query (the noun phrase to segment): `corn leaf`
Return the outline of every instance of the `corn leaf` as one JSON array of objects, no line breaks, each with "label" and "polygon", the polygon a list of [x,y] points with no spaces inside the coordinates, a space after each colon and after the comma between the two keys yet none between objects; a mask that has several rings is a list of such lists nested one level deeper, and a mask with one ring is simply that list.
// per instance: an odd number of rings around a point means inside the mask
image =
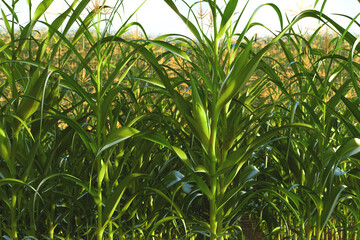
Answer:
[{"label": "corn leaf", "polygon": [[134,173],[127,176],[119,182],[119,183],[112,192],[109,198],[104,204],[105,206],[103,210],[103,214],[102,218],[103,226],[105,226],[108,224],[112,217],[121,199],[124,192],[131,182],[135,180],[135,179],[139,177],[144,176],[143,174],[135,173]]},{"label": "corn leaf", "polygon": [[106,138],[100,149],[98,151],[96,155],[97,156],[99,156],[102,152],[111,147],[131,137],[139,132],[137,129],[128,127],[121,127],[111,132]]}]

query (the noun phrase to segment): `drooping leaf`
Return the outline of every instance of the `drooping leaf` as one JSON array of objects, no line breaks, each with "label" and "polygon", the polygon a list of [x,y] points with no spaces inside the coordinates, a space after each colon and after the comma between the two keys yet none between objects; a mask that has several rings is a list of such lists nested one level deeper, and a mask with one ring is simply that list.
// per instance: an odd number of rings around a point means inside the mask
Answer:
[{"label": "drooping leaf", "polygon": [[345,190],[346,186],[344,185],[337,185],[337,186],[333,188],[327,193],[325,195],[323,199],[324,204],[324,208],[321,215],[321,229],[324,229],[328,221],[332,215],[338,204],[338,201],[340,197],[342,192]]},{"label": "drooping leaf", "polygon": [[128,127],[121,127],[111,132],[106,138],[104,142],[100,148],[97,153],[97,156],[99,156],[102,152],[111,147],[133,136],[139,132],[137,129]]},{"label": "drooping leaf", "polygon": [[109,198],[104,204],[105,205],[103,211],[102,221],[104,226],[106,226],[111,219],[121,199],[124,192],[131,182],[135,180],[137,178],[143,176],[143,174],[135,173],[134,173],[127,176],[119,182],[119,183],[112,192]]},{"label": "drooping leaf", "polygon": [[176,55],[182,58],[191,62],[191,61],[188,55],[183,51],[177,47],[169,43],[162,41],[148,40],[148,42],[152,43],[167,50]]}]

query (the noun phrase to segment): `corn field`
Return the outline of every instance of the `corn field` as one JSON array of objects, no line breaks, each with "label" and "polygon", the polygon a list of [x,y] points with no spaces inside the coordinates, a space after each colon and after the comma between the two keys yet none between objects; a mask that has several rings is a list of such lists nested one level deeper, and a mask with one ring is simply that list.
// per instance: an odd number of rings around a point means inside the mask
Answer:
[{"label": "corn field", "polygon": [[[272,3],[261,5],[248,20],[243,15],[250,10],[245,7],[237,13],[238,0],[164,1],[172,12],[181,19],[194,37],[171,33],[150,39],[142,25],[129,19],[123,19],[120,12],[125,3],[121,0],[108,7],[107,1],[69,0],[65,11],[50,22],[42,18],[54,0],[43,0],[36,7],[27,0],[29,15],[27,24],[19,24],[19,0],[1,0],[0,36],[0,235],[4,239],[212,239],[308,239],[360,239],[360,134],[359,39],[320,10],[304,10],[292,19],[282,17],[282,10]],[[267,27],[251,20],[266,6],[276,13],[282,29],[266,39],[247,34],[254,27]],[[311,17],[321,24],[314,32],[305,34],[295,31],[295,24]],[[188,7],[185,12],[179,8],[179,1]],[[131,33],[136,27],[141,32],[134,37]],[[119,28],[113,29],[114,22],[123,22]],[[210,22],[205,24],[205,9]],[[331,33],[323,33],[324,28],[331,29]],[[350,24],[359,25],[355,18]],[[248,24],[239,28],[240,21]],[[313,4],[327,4],[317,1]]]}]

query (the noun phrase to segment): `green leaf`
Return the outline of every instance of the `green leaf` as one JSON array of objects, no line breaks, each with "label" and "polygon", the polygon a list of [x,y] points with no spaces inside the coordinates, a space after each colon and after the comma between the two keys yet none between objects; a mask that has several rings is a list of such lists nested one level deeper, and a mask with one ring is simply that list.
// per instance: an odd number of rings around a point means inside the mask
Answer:
[{"label": "green leaf", "polygon": [[[75,6],[77,4],[78,0],[74,0],[69,8],[58,16],[51,24],[47,33],[46,40],[42,46],[42,51],[41,55],[39,59],[43,59],[42,58],[44,54],[48,49],[48,44],[53,36],[55,32],[54,30],[58,30],[62,25],[66,19],[67,19],[71,12]],[[54,52],[58,52],[55,50],[57,50],[61,43],[61,40],[59,40],[55,46],[53,48],[53,55],[54,57]],[[67,32],[65,31],[63,33],[65,36]]]},{"label": "green leaf", "polygon": [[36,111],[40,104],[39,100],[41,96],[44,89],[44,86],[46,79],[50,77],[50,73],[48,72],[48,68],[46,68],[42,71],[41,72],[42,68],[38,68],[32,77],[27,87],[24,95],[27,96],[22,98],[22,100],[17,111],[18,115],[22,120],[26,120],[27,119]]},{"label": "green leaf", "polygon": [[188,55],[183,51],[177,47],[169,43],[163,41],[147,40],[147,42],[149,42],[166,49],[176,55],[191,62],[191,61]]},{"label": "green leaf", "polygon": [[[72,14],[71,14],[66,26],[65,25],[64,33],[66,33],[70,30],[73,25],[75,21],[81,19],[80,17],[87,5],[89,4],[90,0],[81,0],[79,4],[74,10]],[[80,38],[84,32],[88,27],[92,20],[96,14],[92,11],[86,16],[84,20],[81,21],[81,25],[80,26],[76,32],[74,37],[73,39],[73,43],[76,43]]]},{"label": "green leaf", "polygon": [[192,97],[193,101],[192,103],[193,107],[193,111],[194,121],[189,123],[192,125],[198,130],[198,134],[195,133],[196,135],[204,146],[207,146],[208,144],[209,139],[210,135],[210,129],[208,117],[204,104],[201,98],[194,79],[192,75],[190,75],[190,81],[192,93]]},{"label": "green leaf", "polygon": [[51,24],[51,26],[47,34],[47,39],[50,40],[54,33],[53,29],[59,29],[70,14],[72,9],[73,9],[78,1],[79,0],[74,0],[69,8],[58,16]]},{"label": "green leaf", "polygon": [[194,179],[197,185],[203,194],[205,194],[208,199],[209,200],[210,200],[214,199],[214,195],[211,192],[208,185],[206,183],[201,177],[194,173],[193,172],[192,176]]},{"label": "green leaf", "polygon": [[352,177],[356,178],[360,180],[360,169],[353,169],[349,171],[348,174],[349,175]]},{"label": "green leaf", "polygon": [[115,88],[111,88],[107,93],[106,96],[103,97],[104,99],[101,105],[102,105],[101,111],[100,118],[97,124],[102,127],[104,126],[103,124],[105,120],[109,115],[108,114],[113,105],[112,105],[114,97],[118,94],[119,94],[119,89]]},{"label": "green leaf", "polygon": [[170,149],[172,149],[172,147],[165,137],[161,134],[156,132],[150,131],[144,131],[146,132],[142,132],[136,135],[136,137],[139,137],[150,141],[161,145],[162,146],[166,147]]},{"label": "green leaf", "polygon": [[183,162],[193,171],[194,171],[194,167],[192,163],[188,158],[185,152],[180,149],[180,148],[173,146],[172,147],[172,148],[174,151]]},{"label": "green leaf", "polygon": [[227,169],[232,168],[240,162],[248,152],[248,148],[244,147],[240,147],[235,151],[231,152],[229,155],[223,162],[220,166],[218,170],[219,173]]},{"label": "green leaf", "polygon": [[17,184],[24,186],[35,192],[37,194],[39,194],[37,190],[29,184],[22,181],[18,179],[10,178],[2,178],[4,179],[0,179],[0,187],[4,185],[8,185]]},{"label": "green leaf", "polygon": [[4,21],[6,28],[9,33],[11,33],[11,27],[7,18],[7,17],[2,9],[1,8],[2,18],[3,22]]},{"label": "green leaf", "polygon": [[351,112],[358,122],[360,122],[360,112],[358,108],[358,105],[356,105],[349,100],[345,97],[344,96],[340,96],[341,99],[347,107],[350,112]]},{"label": "green leaf", "polygon": [[256,167],[252,165],[248,165],[243,169],[237,177],[238,180],[239,178],[239,184],[231,189],[232,190],[226,191],[226,192],[225,196],[221,199],[221,202],[218,207],[217,210],[218,211],[229,201],[244,187],[244,183],[246,182],[255,176],[260,172]]},{"label": "green leaf", "polygon": [[345,190],[346,186],[344,185],[337,185],[337,186],[333,188],[323,197],[324,207],[324,208],[321,215],[321,229],[324,229],[327,223],[338,204],[338,200],[340,197],[341,193]]},{"label": "green leaf", "polygon": [[37,191],[39,191],[44,184],[49,180],[54,178],[56,179],[60,178],[60,177],[75,183],[76,185],[80,186],[86,190],[95,200],[97,199],[97,195],[95,191],[90,188],[88,184],[85,183],[80,179],[72,175],[64,173],[54,173],[56,174],[52,174],[44,178],[39,184],[37,188]]},{"label": "green leaf", "polygon": [[250,42],[243,51],[239,54],[232,67],[230,72],[223,83],[220,90],[218,99],[215,106],[215,111],[214,111],[216,115],[220,114],[221,109],[233,98],[235,94],[239,92],[245,85],[247,81],[250,77],[252,73],[255,69],[255,63],[249,66],[248,60],[252,47],[252,43]]},{"label": "green leaf", "polygon": [[175,211],[179,217],[178,219],[181,219],[184,227],[186,233],[186,225],[185,223],[183,214],[181,210],[172,199],[171,199],[167,196],[161,191],[158,189],[151,187],[144,188],[150,190],[154,192],[166,200],[171,206]]},{"label": "green leaf", "polygon": [[55,119],[61,119],[65,122],[79,134],[79,135],[88,151],[89,151],[94,154],[96,153],[96,148],[92,138],[91,137],[87,131],[75,120],[66,116],[67,115],[52,115],[52,118]]},{"label": "green leaf", "polygon": [[74,78],[74,76],[70,76],[63,72],[59,72],[62,78],[61,85],[64,87],[66,87],[73,91],[76,91],[81,97],[83,99],[94,109],[96,109],[96,105],[94,100],[92,98],[91,94],[84,89],[79,84]]},{"label": "green leaf", "polygon": [[161,80],[157,79],[157,78],[141,77],[136,77],[132,78],[132,79],[144,81],[152,84],[159,87],[164,88],[165,88],[165,87]]},{"label": "green leaf", "polygon": [[146,239],[150,239],[151,236],[150,236],[156,228],[166,222],[175,220],[182,219],[181,217],[175,216],[169,216],[164,218],[163,218],[155,223],[153,227],[150,230]]},{"label": "green leaf", "polygon": [[173,146],[168,142],[164,136],[158,133],[154,132],[148,132],[142,132],[136,135],[136,137],[139,137],[153,142],[161,145],[162,146],[166,147],[174,151],[177,155],[191,170],[192,171],[194,171],[194,167],[190,160],[188,158],[185,152],[179,148],[175,146]]},{"label": "green leaf", "polygon": [[322,211],[324,207],[324,203],[320,197],[319,197],[318,193],[308,189],[305,189],[306,194],[311,198],[315,205],[318,210]]},{"label": "green leaf", "polygon": [[226,31],[230,30],[229,26],[230,26],[232,22],[232,18],[234,13],[236,9],[237,3],[238,5],[238,0],[230,0],[226,5],[226,7],[222,16],[220,27],[215,40],[217,46],[220,40],[224,35]]},{"label": "green leaf", "polygon": [[33,21],[37,21],[45,12],[47,10],[54,0],[43,0],[37,7],[35,11],[32,19]]},{"label": "green leaf", "polygon": [[220,28],[221,28],[227,24],[231,19],[236,9],[237,3],[238,5],[238,0],[229,0],[231,1],[227,2],[224,12],[222,16],[222,18]]},{"label": "green leaf", "polygon": [[115,129],[117,130],[111,132],[106,138],[102,146],[98,151],[96,156],[99,156],[102,152],[111,147],[131,137],[139,132],[137,129],[129,127],[122,127],[118,129]]},{"label": "green leaf", "polygon": [[8,165],[8,163],[10,160],[11,144],[9,139],[5,131],[4,132],[4,128],[0,125],[0,155],[5,161]]},{"label": "green leaf", "polygon": [[351,139],[344,144],[340,146],[340,147],[336,152],[336,154],[332,158],[339,162],[348,158],[349,157],[354,155],[360,152],[360,139],[358,138],[354,138],[352,139]]},{"label": "green leaf", "polygon": [[105,207],[104,207],[102,219],[103,225],[104,227],[108,224],[118,205],[121,199],[123,194],[126,189],[130,184],[134,180],[139,177],[144,176],[143,174],[135,173],[134,173],[127,176],[119,182],[119,183],[112,192],[108,200],[104,203]]},{"label": "green leaf", "polygon": [[135,194],[128,199],[128,200],[121,208],[120,212],[118,212],[117,216],[112,219],[115,220],[119,218],[127,211],[134,200],[135,200],[139,193],[137,193]]},{"label": "green leaf", "polygon": [[196,27],[190,22],[188,18],[184,17],[180,12],[172,0],[164,0],[169,6],[181,19],[187,26],[192,33],[193,33],[197,40],[201,42],[201,37]]}]

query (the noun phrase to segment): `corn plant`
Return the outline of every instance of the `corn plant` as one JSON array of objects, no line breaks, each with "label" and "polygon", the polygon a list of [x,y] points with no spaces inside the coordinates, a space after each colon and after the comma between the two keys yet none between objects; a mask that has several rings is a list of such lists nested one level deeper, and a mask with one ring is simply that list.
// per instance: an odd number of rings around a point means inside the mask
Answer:
[{"label": "corn plant", "polygon": [[[65,178],[78,184],[86,189],[97,205],[97,237],[101,240],[105,228],[109,225],[111,230],[111,217],[127,185],[126,181],[130,181],[138,175],[131,174],[118,186],[119,175],[110,180],[107,176],[108,166],[108,160],[104,160],[101,156],[113,141],[122,141],[138,132],[135,128],[125,127],[119,129],[105,141],[106,136],[109,130],[118,128],[117,121],[107,123],[106,118],[115,95],[120,91],[119,84],[113,85],[115,78],[124,68],[132,58],[135,51],[114,67],[106,63],[106,59],[112,56],[112,51],[115,47],[116,41],[109,42],[105,35],[117,10],[122,5],[120,1],[115,5],[115,9],[108,20],[105,31],[101,33],[98,27],[97,39],[93,38],[87,27],[92,26],[99,26],[101,15],[100,9],[91,9],[75,34],[74,38],[70,41],[66,35],[90,1],[74,1],[65,12],[60,15],[50,24],[43,22],[49,29],[46,39],[42,42],[32,40],[32,30],[38,20],[53,1],[43,1],[37,8],[29,24],[24,27],[17,45],[13,42],[4,46],[2,53],[5,57],[10,58],[7,63],[5,58],[2,65],[5,73],[9,73],[7,79],[12,98],[7,108],[10,113],[3,115],[2,132],[2,154],[6,162],[8,169],[4,172],[5,180],[30,187],[26,182],[37,182],[39,192],[50,179]],[[17,240],[17,213],[23,210],[17,208],[23,195],[21,187],[14,187],[8,201],[10,210],[11,220],[8,225],[12,227],[7,234]],[[89,75],[92,85],[96,92],[93,96],[80,86],[76,79],[83,70]],[[84,59],[74,46],[77,42],[85,34],[93,45]],[[73,92],[72,96],[63,92],[62,99],[71,98],[74,104],[63,112],[58,109],[60,100],[59,91],[59,79],[64,90],[68,89]],[[48,204],[49,208],[49,237],[54,238],[54,213],[58,204],[62,204],[53,199],[53,194]],[[77,146],[79,151],[75,156],[80,161],[73,161],[85,165],[85,159],[90,167],[75,168],[70,172],[66,169],[73,165],[71,158],[73,154],[64,154],[72,151]],[[80,65],[73,73],[68,74],[62,69],[69,60],[71,55],[75,56]],[[108,187],[117,189],[110,201],[103,210],[103,193],[112,191],[102,189],[105,180]],[[38,48],[37,55],[24,60],[20,59],[20,55],[27,47],[31,53],[34,41]],[[49,123],[56,127],[59,120],[76,131],[66,129],[63,131],[53,130]],[[33,215],[31,219],[31,235],[35,235],[36,228]],[[65,142],[70,138],[84,141],[80,146],[76,143]],[[91,69],[89,63],[97,57],[97,69]],[[64,46],[68,49],[63,56],[58,56],[58,50]],[[65,162],[71,162],[65,169],[64,173],[57,173]],[[22,68],[20,60],[30,65],[28,72]],[[59,31],[60,27],[71,12],[72,13],[63,30]],[[53,43],[53,51],[47,54],[46,50],[49,43]],[[10,28],[10,24],[6,24],[11,36],[14,37],[14,27]],[[92,172],[97,176],[96,187],[92,187],[93,178]],[[68,196],[74,195],[74,189],[66,187]],[[115,34],[119,36],[129,25],[125,25]],[[17,2],[13,1],[12,7],[7,5],[13,13]],[[39,148],[50,141],[50,149]],[[14,12],[12,21],[13,26],[17,17]],[[55,132],[61,139],[50,137]],[[108,79],[104,80],[105,74],[104,70],[108,71]],[[52,65],[56,57],[58,67]],[[33,122],[30,128],[26,125],[30,120]],[[87,124],[88,132],[80,124]],[[75,119],[68,117],[72,113],[76,115]],[[123,81],[126,71],[118,81]],[[20,81],[22,89],[15,85]],[[70,232],[69,228],[58,232]],[[44,179],[38,178],[39,174],[43,174]],[[18,71],[8,71],[13,67]],[[84,152],[83,159],[78,156]],[[20,171],[15,168],[21,164]],[[106,158],[110,159],[111,151]],[[18,91],[24,91],[21,96]],[[75,112],[81,110],[81,115]],[[101,107],[104,102],[106,108]],[[57,152],[61,156],[54,156]],[[98,6],[103,9],[107,6]],[[70,221],[68,227],[72,228]],[[111,239],[112,232],[108,235]],[[52,42],[56,38],[56,44]],[[19,179],[18,182],[11,179]],[[34,171],[33,165],[37,166]],[[80,104],[86,107],[81,108]],[[54,143],[59,143],[58,147]],[[73,206],[69,210],[73,211]],[[99,18],[97,22],[95,17]]]},{"label": "corn plant", "polygon": [[[196,43],[186,39],[182,40],[193,52],[194,56],[189,63],[192,69],[187,71],[185,77],[170,79],[152,59],[152,63],[169,94],[174,100],[185,123],[190,135],[195,137],[199,146],[195,149],[192,143],[187,145],[189,156],[180,156],[188,168],[190,178],[197,186],[208,202],[209,206],[208,221],[205,225],[209,232],[202,232],[213,239],[224,236],[232,228],[223,224],[224,218],[232,214],[234,197],[243,189],[244,183],[255,176],[259,172],[251,163],[251,156],[255,150],[267,142],[278,130],[262,133],[261,123],[267,120],[270,113],[267,107],[254,108],[254,102],[264,86],[263,77],[253,81],[249,81],[251,77],[267,50],[287,32],[295,22],[304,17],[312,15],[316,16],[314,12],[305,12],[296,19],[267,45],[256,54],[251,51],[254,39],[248,40],[244,43],[244,35],[251,26],[251,19],[243,31],[233,43],[235,28],[242,15],[236,21],[232,22],[232,18],[238,1],[229,1],[222,12],[215,2],[208,2],[209,8],[212,15],[212,32],[210,37],[206,35],[199,22],[195,25],[179,11],[173,1],[165,1],[183,21],[196,38]],[[185,83],[191,89],[191,96],[181,95],[174,87]],[[310,125],[294,122],[280,128],[302,127],[312,129]],[[278,13],[280,22],[282,23],[280,10],[274,4],[268,4]],[[195,16],[192,6],[188,6],[191,14]],[[257,102],[260,106],[266,101]],[[261,139],[255,137],[261,135]]]},{"label": "corn plant", "polygon": [[[342,162],[349,157],[357,154],[359,147],[357,135],[350,134],[349,124],[344,119],[341,113],[343,106],[341,99],[347,102],[343,96],[347,95],[350,90],[351,79],[346,79],[351,73],[350,69],[345,57],[337,54],[340,38],[334,38],[332,52],[326,53],[312,47],[318,31],[309,37],[309,42],[301,36],[293,34],[286,39],[287,43],[281,40],[279,41],[287,60],[285,64],[289,68],[283,67],[276,69],[291,72],[280,76],[290,76],[285,85],[279,78],[279,74],[274,71],[276,67],[272,68],[264,64],[262,67],[269,77],[273,77],[275,85],[281,90],[283,95],[277,100],[279,105],[286,103],[281,110],[273,113],[280,116],[273,118],[290,123],[297,121],[303,122],[315,127],[317,131],[310,134],[301,130],[289,129],[284,135],[288,137],[280,138],[274,142],[273,155],[275,162],[276,169],[281,169],[277,178],[279,189],[286,197],[289,205],[283,205],[293,212],[291,219],[283,220],[287,224],[280,223],[285,235],[291,236],[296,233],[302,239],[309,239],[313,236],[320,239],[334,212],[342,201],[344,190],[348,187],[339,179],[347,173]],[[322,15],[341,33],[345,33],[343,29],[326,16]],[[350,44],[354,44],[354,37],[348,34],[343,35]],[[284,216],[284,209],[280,209],[279,218]],[[346,134],[351,139],[344,141]],[[290,51],[290,47],[294,47],[295,51]],[[302,42],[307,47],[301,48]],[[277,125],[276,120],[270,125]],[[289,227],[293,232],[289,234]],[[285,124],[279,122],[279,126]],[[347,167],[352,166],[351,162]]]}]

